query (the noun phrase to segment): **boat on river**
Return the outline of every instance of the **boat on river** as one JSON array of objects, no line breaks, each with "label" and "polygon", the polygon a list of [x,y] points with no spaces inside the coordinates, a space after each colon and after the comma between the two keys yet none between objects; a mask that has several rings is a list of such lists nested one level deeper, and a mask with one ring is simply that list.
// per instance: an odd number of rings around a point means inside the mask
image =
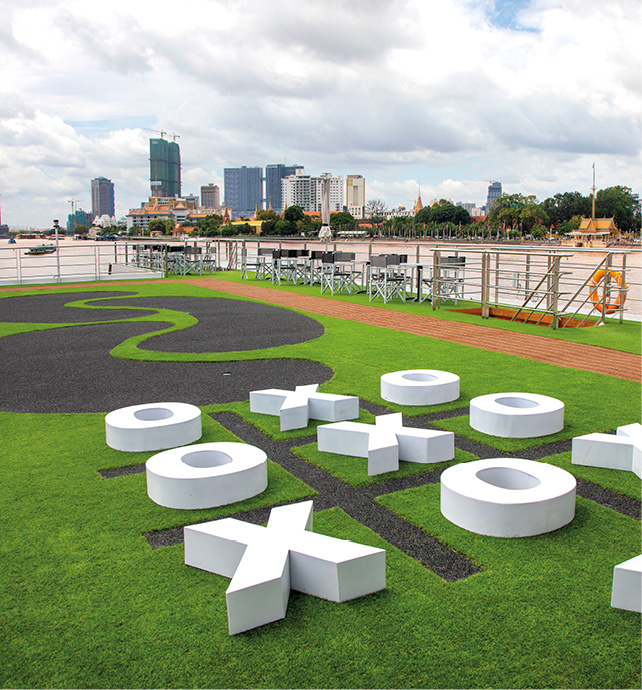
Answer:
[{"label": "boat on river", "polygon": [[55,253],[57,250],[54,244],[50,244],[48,245],[40,245],[30,248],[24,255],[42,255]]}]

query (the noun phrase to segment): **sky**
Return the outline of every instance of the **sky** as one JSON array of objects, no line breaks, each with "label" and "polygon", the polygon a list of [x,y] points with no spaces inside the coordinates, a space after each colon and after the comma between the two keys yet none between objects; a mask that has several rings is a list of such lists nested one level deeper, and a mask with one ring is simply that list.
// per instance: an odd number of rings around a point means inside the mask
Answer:
[{"label": "sky", "polygon": [[149,197],[149,141],[162,129],[181,146],[183,193],[199,193],[201,184],[215,183],[223,189],[223,168],[281,163],[304,165],[307,174],[362,175],[366,178],[366,199],[381,198],[390,206],[413,206],[420,189],[424,205],[435,197],[484,205],[490,180],[502,181],[503,192],[535,195],[540,201],[561,191],[590,192],[594,163],[597,189],[624,184],[640,194],[641,91],[640,8],[639,0],[273,0],[108,0],[0,0],[0,200],[3,222],[14,228],[51,227],[54,218],[65,220],[73,205],[91,212],[90,180],[101,175],[114,181],[117,218]]}]

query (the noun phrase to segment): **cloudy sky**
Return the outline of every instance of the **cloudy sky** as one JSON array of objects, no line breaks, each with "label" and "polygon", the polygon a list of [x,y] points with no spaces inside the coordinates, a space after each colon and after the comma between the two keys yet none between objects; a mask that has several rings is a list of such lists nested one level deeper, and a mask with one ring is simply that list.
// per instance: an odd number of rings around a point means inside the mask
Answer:
[{"label": "cloudy sky", "polygon": [[536,195],[541,200],[559,191],[590,191],[593,162],[596,166],[598,189],[622,183],[640,193],[640,4],[636,0],[197,0],[56,0],[0,0],[0,190],[3,221],[13,227],[51,227],[52,218],[66,218],[73,200],[90,212],[90,179],[102,175],[114,181],[118,217],[149,196],[148,140],[156,129],[180,136],[184,193],[198,193],[202,183],[222,184],[223,168],[284,162],[302,164],[308,173],[361,174],[366,177],[366,198],[382,197],[389,206],[413,204],[420,184],[423,203],[435,197],[484,204],[489,180],[501,180],[504,191]]}]

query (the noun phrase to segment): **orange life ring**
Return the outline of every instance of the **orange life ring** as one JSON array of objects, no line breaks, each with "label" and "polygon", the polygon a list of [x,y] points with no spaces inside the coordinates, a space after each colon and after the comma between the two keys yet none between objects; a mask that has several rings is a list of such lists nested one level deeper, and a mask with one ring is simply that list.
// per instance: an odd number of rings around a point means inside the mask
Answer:
[{"label": "orange life ring", "polygon": [[[605,313],[608,314],[615,312],[623,305],[626,299],[626,293],[627,285],[623,278],[623,273],[620,271],[609,270],[609,277],[614,280],[619,289],[617,296],[614,302],[606,302],[605,307]],[[603,279],[605,275],[605,270],[599,268],[590,279],[589,286],[591,290],[590,295],[590,299],[593,303],[598,311],[602,312],[604,306],[602,298],[598,295],[598,291],[597,287]]]}]

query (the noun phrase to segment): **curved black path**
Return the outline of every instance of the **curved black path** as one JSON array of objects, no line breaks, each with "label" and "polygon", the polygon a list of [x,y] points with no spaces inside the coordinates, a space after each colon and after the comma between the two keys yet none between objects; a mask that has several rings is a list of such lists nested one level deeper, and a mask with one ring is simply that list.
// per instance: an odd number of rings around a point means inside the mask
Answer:
[{"label": "curved black path", "polygon": [[[211,297],[147,297],[134,299],[102,300],[91,304],[98,306],[128,306],[170,309],[187,313],[198,319],[198,323],[186,329],[156,336],[141,344],[140,349],[168,352],[183,352],[187,353],[247,351],[300,343],[320,337],[324,334],[324,327],[316,320],[291,310],[269,305],[235,299]],[[139,316],[137,312],[129,312],[129,316]],[[110,310],[101,313],[109,315]]]},{"label": "curved black path", "polygon": [[0,361],[3,367],[0,382],[0,410],[15,412],[55,413],[66,412],[105,412],[125,406],[149,402],[178,401],[201,405],[247,400],[251,390],[270,388],[292,389],[297,385],[326,382],[333,375],[332,370],[320,364],[302,360],[264,360],[202,363],[154,362],[124,360],[110,356],[110,349],[130,337],[159,329],[163,324],[141,322],[70,327],[16,335],[0,338]]},{"label": "curved black path", "polygon": [[[131,292],[89,292],[85,293],[63,293],[28,295],[15,295],[0,298],[0,322],[49,323],[82,323],[122,319],[143,316],[154,313],[154,310],[136,312],[129,309],[117,310],[98,310],[64,306],[70,302],[105,297],[112,297],[136,294]],[[117,301],[113,306],[118,306]]]}]

